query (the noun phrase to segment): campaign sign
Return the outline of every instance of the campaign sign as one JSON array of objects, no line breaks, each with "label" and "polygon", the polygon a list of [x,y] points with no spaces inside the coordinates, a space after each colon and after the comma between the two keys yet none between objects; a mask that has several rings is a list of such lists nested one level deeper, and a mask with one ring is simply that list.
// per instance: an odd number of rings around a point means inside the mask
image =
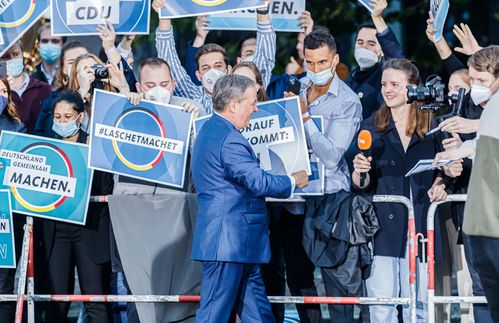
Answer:
[{"label": "campaign sign", "polygon": [[12,210],[17,213],[84,225],[86,218],[93,172],[87,168],[88,158],[88,145],[81,144],[6,131],[2,131],[0,141],[0,159],[4,167],[0,169],[1,189],[10,189],[12,196]]},{"label": "campaign sign", "polygon": [[430,0],[430,16],[434,18],[433,27],[436,31],[434,35],[434,41],[440,40],[443,35],[444,28],[446,19],[450,5],[449,0]]},{"label": "campaign sign", "polygon": [[371,0],[357,0],[369,11],[372,15],[372,13],[374,9],[373,5],[371,4]]},{"label": "campaign sign", "polygon": [[16,42],[36,21],[38,21],[45,11],[49,6],[49,0],[0,0],[0,57],[4,54],[10,46]]},{"label": "campaign sign", "polygon": [[[307,174],[311,175],[311,170],[306,142],[299,101],[298,97],[294,97],[258,103],[258,111],[253,114],[249,124],[246,128],[241,131],[242,135],[246,138],[252,147],[261,167],[265,170],[276,175],[288,175],[301,170],[306,170]],[[195,120],[195,134],[198,133],[203,125],[212,116],[205,116]]]},{"label": "campaign sign", "polygon": [[81,35],[98,35],[97,25],[105,25],[107,19],[112,24],[117,34],[149,34],[150,0],[51,0],[52,34],[60,36]]},{"label": "campaign sign", "polygon": [[[308,150],[310,162],[311,174],[309,177],[309,185],[306,187],[301,189],[299,188],[295,188],[294,195],[324,195],[324,183],[325,165],[321,162],[316,154],[309,148]],[[323,116],[311,116],[311,120],[315,123],[321,133],[325,132],[324,131],[323,120]]]},{"label": "campaign sign", "polygon": [[15,268],[16,266],[15,247],[13,225],[11,208],[10,193],[8,190],[0,190],[0,268]]},{"label": "campaign sign", "polygon": [[205,15],[226,12],[237,10],[242,10],[260,8],[265,6],[265,0],[169,0],[167,3],[167,8],[162,8],[159,14],[160,18],[174,18]]},{"label": "campaign sign", "polygon": [[[305,9],[305,0],[272,0],[269,6],[269,12],[271,16],[272,26],[275,31],[290,32],[300,32],[303,30],[299,25],[299,18]],[[257,26],[256,9],[248,9],[246,10],[216,14],[208,16],[209,23],[206,29],[219,30],[256,30]]]},{"label": "campaign sign", "polygon": [[141,100],[140,105],[132,105],[125,96],[103,91],[96,90],[93,100],[91,123],[90,151],[89,166],[92,168],[180,188],[184,185],[187,158],[191,128],[192,114],[179,107],[161,104],[153,101]]}]

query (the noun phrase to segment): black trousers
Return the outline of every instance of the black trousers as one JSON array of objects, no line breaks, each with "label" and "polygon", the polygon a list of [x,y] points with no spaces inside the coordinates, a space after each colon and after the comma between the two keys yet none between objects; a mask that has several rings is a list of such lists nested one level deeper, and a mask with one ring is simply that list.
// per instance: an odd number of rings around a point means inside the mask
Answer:
[{"label": "black trousers", "polygon": [[[314,272],[315,266],[308,258],[302,245],[302,236],[304,216],[290,214],[285,208],[280,205],[272,205],[268,208],[270,215],[270,233],[271,259],[270,263],[263,266],[263,276],[266,289],[267,295],[272,296],[281,296],[285,295],[286,289],[286,281],[292,296],[318,296],[314,281]],[[301,322],[309,322],[313,323],[322,321],[321,311],[319,305],[300,305],[296,305]],[[284,321],[284,304],[272,304],[272,311],[277,323]]]},{"label": "black trousers", "polygon": [[469,247],[471,251],[471,260],[473,265],[479,276],[492,318],[493,322],[499,322],[499,238],[492,238],[488,237],[464,235],[465,243],[469,241]]},{"label": "black trousers", "polygon": [[[57,294],[74,294],[74,289],[75,265],[77,269],[80,287],[83,294],[108,294],[109,291],[111,267],[109,262],[102,264],[95,264],[88,254],[93,251],[87,249],[82,238],[82,230],[85,229],[76,225],[62,223],[56,223],[55,234],[53,248],[47,261],[47,287],[50,293]],[[84,304],[86,309],[90,323],[105,323],[109,322],[109,316],[110,312],[106,303],[89,303]],[[48,303],[46,310],[46,322],[66,322],[70,304],[66,302],[62,303]]]}]

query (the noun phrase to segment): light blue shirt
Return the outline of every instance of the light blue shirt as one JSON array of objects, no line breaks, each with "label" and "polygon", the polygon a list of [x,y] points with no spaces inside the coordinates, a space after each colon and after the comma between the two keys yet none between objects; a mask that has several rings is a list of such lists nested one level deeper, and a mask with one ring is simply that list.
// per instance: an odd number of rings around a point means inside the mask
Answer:
[{"label": "light blue shirt", "polygon": [[[307,121],[304,125],[308,145],[318,157],[321,162],[325,165],[325,193],[330,194],[335,193],[341,190],[350,191],[350,175],[344,154],[350,145],[359,127],[362,117],[362,107],[358,96],[335,74],[328,91],[313,102],[309,102],[307,107],[310,115],[321,115],[324,119],[324,133],[321,133],[315,124],[312,120]],[[301,80],[302,84],[300,97],[307,98],[307,91],[313,83],[306,77]]]},{"label": "light blue shirt", "polygon": [[[176,80],[175,94],[179,96],[188,98],[199,102],[203,107],[207,114],[212,114],[213,109],[211,96],[201,87],[194,84],[182,65],[177,53],[172,29],[168,30],[163,30],[157,29],[156,34],[156,45],[158,56],[167,61],[170,66],[173,79]],[[262,76],[265,89],[270,81],[272,70],[275,64],[276,44],[276,35],[272,28],[271,22],[267,23],[257,23],[257,42],[254,61]]]}]

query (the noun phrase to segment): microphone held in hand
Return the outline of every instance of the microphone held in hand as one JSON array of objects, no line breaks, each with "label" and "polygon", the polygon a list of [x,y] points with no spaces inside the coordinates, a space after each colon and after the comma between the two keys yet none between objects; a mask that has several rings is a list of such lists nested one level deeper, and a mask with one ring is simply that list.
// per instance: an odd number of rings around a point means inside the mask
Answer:
[{"label": "microphone held in hand", "polygon": [[[372,141],[372,136],[369,130],[363,130],[359,133],[358,138],[358,147],[362,155],[367,156],[371,147]],[[360,186],[363,187],[365,183],[366,175],[366,173],[361,173],[360,176]]]}]

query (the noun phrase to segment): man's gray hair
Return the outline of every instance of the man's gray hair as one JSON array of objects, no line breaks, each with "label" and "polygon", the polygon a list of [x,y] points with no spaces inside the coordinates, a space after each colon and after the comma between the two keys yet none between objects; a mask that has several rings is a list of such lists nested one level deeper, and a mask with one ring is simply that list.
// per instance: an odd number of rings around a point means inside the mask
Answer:
[{"label": "man's gray hair", "polygon": [[255,86],[256,84],[254,81],[247,77],[241,75],[235,74],[228,74],[219,79],[215,84],[212,97],[213,107],[216,112],[223,112],[226,110],[228,103],[232,100],[237,100],[242,99],[246,90],[251,86]]}]

